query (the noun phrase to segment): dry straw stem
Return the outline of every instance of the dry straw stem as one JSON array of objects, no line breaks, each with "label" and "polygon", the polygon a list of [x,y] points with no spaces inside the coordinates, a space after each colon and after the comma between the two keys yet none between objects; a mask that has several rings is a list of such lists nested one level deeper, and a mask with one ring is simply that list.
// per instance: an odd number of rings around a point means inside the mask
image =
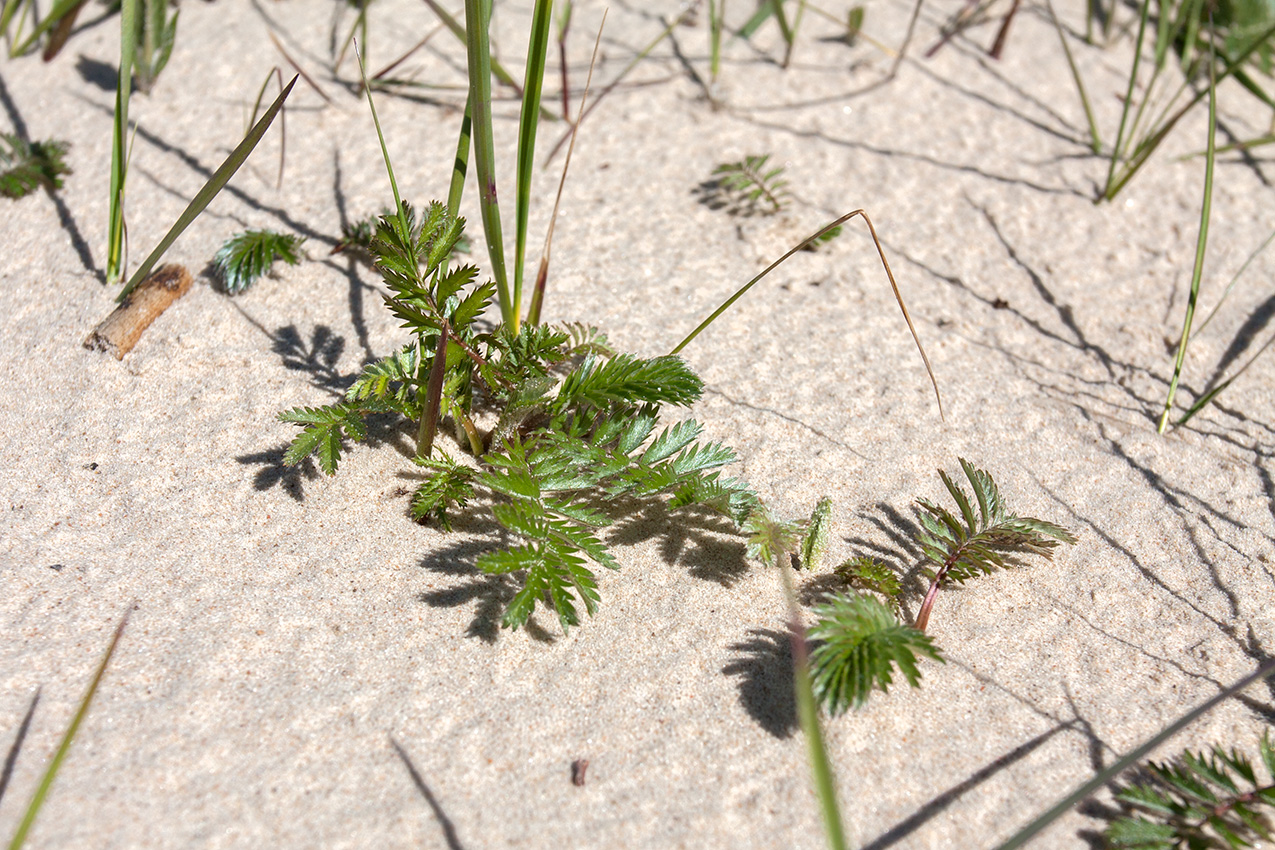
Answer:
[{"label": "dry straw stem", "polygon": [[838,218],[804,239],[786,252],[733,294],[706,319],[671,350],[670,354],[676,355],[751,288],[797,252],[818,241],[822,237],[855,216],[861,216],[866,224],[892,288],[894,295],[923,361],[934,390],[941,418],[945,419],[938,385],[928,357],[923,347],[874,227],[865,209],[857,209]]},{"label": "dry straw stem", "polygon": [[83,341],[84,348],[110,353],[119,361],[134,347],[147,327],[177,299],[183,296],[192,286],[192,276],[185,266],[169,263],[155,271],[122,302]]}]

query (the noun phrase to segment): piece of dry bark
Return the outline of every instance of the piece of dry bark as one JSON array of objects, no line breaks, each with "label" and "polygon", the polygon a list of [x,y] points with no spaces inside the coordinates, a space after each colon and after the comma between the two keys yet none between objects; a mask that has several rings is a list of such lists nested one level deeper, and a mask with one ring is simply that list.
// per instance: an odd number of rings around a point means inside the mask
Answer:
[{"label": "piece of dry bark", "polygon": [[583,758],[572,761],[571,768],[571,778],[572,784],[578,787],[584,786],[586,781],[586,771],[589,765],[589,760]]},{"label": "piece of dry bark", "polygon": [[185,294],[192,285],[192,275],[183,265],[169,263],[153,272],[104,320],[84,339],[84,348],[112,353],[119,360],[133,348],[146,328],[175,300]]}]

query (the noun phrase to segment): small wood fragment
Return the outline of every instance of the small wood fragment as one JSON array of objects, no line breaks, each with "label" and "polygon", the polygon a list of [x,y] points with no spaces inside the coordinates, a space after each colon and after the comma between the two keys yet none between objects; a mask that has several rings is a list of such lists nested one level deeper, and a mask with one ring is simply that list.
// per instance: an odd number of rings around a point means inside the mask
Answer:
[{"label": "small wood fragment", "polygon": [[158,269],[149,276],[104,320],[86,337],[83,344],[85,348],[111,353],[120,361],[133,348],[146,328],[175,300],[185,294],[191,287],[193,279],[186,267],[178,264],[168,264]]},{"label": "small wood fragment", "polygon": [[584,786],[586,781],[586,771],[589,765],[588,759],[581,758],[572,762],[571,767],[571,778],[572,784],[578,787]]}]

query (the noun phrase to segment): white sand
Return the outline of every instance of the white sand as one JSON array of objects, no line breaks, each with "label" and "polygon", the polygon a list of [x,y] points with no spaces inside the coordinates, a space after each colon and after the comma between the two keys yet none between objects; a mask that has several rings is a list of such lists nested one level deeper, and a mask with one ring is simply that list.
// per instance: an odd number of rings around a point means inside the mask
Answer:
[{"label": "white sand", "polygon": [[[0,837],[11,834],[122,612],[135,603],[130,626],[29,843],[30,847],[823,847],[823,835],[793,711],[779,578],[743,558],[741,541],[652,515],[615,533],[622,572],[602,576],[600,613],[565,638],[545,611],[515,634],[496,626],[511,587],[472,566],[496,535],[477,513],[449,537],[410,522],[404,511],[416,476],[404,432],[353,448],[332,480],[279,466],[294,429],[274,419],[281,408],[327,403],[363,362],[403,341],[367,269],[328,255],[343,218],[373,213],[391,199],[366,105],[329,76],[329,3],[264,3],[290,53],[321,79],[332,106],[299,83],[287,116],[287,179],[274,189],[276,134],[167,257],[198,272],[230,233],[261,226],[307,234],[310,260],[232,300],[199,279],[122,363],[79,347],[116,293],[102,285],[112,93],[85,80],[117,60],[115,19],[81,31],[49,66],[32,57],[0,64],[7,119],[32,137],[70,140],[73,174],[59,193],[0,203],[0,511],[0,750],[17,755],[0,807]],[[736,469],[783,515],[805,515],[823,493],[836,499],[834,558],[872,552],[907,570],[918,565],[905,531],[914,497],[945,498],[935,472],[965,457],[994,473],[1014,508],[1071,526],[1082,541],[1044,563],[941,593],[930,628],[951,661],[826,727],[855,847],[989,847],[1166,723],[1254,668],[1272,647],[1272,430],[1275,384],[1262,361],[1185,429],[1155,435],[1190,276],[1203,163],[1174,158],[1204,146],[1205,114],[1192,113],[1114,205],[1090,202],[1107,166],[1087,153],[1083,114],[1054,33],[1034,4],[1018,15],[1002,62],[984,58],[994,23],[922,60],[942,18],[924,14],[913,56],[891,84],[856,95],[890,66],[879,50],[821,40],[835,29],[812,15],[788,72],[744,42],[730,46],[714,111],[677,55],[707,73],[704,23],[661,47],[585,123],[556,237],[547,317],[598,323],[624,350],[661,354],[764,263],[835,214],[865,206],[882,236],[945,393],[944,423],[861,223],[823,252],[796,257],[686,350],[709,387],[693,414],[741,454]],[[253,5],[185,3],[175,54],[152,96],[133,99],[139,131],[128,188],[132,260],[140,261],[237,139],[264,74],[280,60]],[[399,70],[445,87],[378,103],[405,196],[418,202],[444,195],[462,97],[459,44],[444,32]],[[1271,229],[1268,154],[1219,165],[1203,308]],[[699,204],[692,191],[718,164],[757,151],[783,164],[799,201],[777,219],[737,220]],[[1266,322],[1267,255],[1191,350],[1183,401],[1203,389],[1247,321]],[[1252,747],[1271,712],[1271,690],[1259,686],[1207,716],[1165,752],[1218,739]],[[614,5],[596,79],[612,80],[676,4]],[[423,3],[383,0],[372,5],[371,65],[386,64],[434,25]],[[1105,133],[1113,138],[1131,48],[1076,50]],[[1228,85],[1221,122],[1238,139],[1265,132],[1262,109]],[[1106,821],[1073,812],[1033,846],[1080,848]],[[571,43],[578,92],[601,9],[578,8]],[[897,45],[909,5],[871,4],[866,31]],[[518,68],[528,3],[497,15],[503,53]],[[503,179],[509,185],[516,105],[496,104]],[[558,176],[537,175],[536,249]],[[574,759],[590,760],[584,788],[569,781]],[[20,748],[17,732],[37,693],[40,699]],[[780,54],[770,30],[757,43]]]}]

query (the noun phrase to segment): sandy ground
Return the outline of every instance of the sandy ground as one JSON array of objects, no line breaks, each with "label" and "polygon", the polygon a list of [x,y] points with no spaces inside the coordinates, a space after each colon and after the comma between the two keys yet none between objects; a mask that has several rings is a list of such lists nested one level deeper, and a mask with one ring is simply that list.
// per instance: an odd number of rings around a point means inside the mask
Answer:
[{"label": "sandy ground", "polygon": [[[391,429],[351,451],[335,479],[280,464],[294,428],[275,421],[279,409],[330,402],[366,362],[403,342],[370,270],[329,253],[344,220],[374,213],[391,199],[366,105],[331,76],[331,3],[184,3],[177,47],[152,96],[138,97],[127,222],[136,263],[238,139],[262,78],[281,58],[266,36],[270,26],[333,101],[299,84],[288,112],[286,179],[275,189],[276,134],[168,255],[200,273],[225,237],[251,226],[304,234],[310,260],[231,299],[200,279],[121,363],[79,346],[115,294],[103,284],[115,20],[88,24],[51,65],[34,57],[0,63],[5,129],[70,141],[73,173],[62,190],[0,205],[0,730],[0,837],[10,835],[121,614],[133,608],[126,634],[29,847],[821,847],[824,841],[794,714],[779,577],[744,558],[740,539],[656,514],[630,519],[612,537],[624,569],[602,577],[600,613],[566,637],[544,612],[515,634],[497,626],[512,585],[478,573],[473,561],[497,536],[478,514],[447,536],[408,520],[411,438]],[[1025,4],[1000,62],[985,58],[995,23],[920,59],[955,4],[923,14],[913,58],[884,86],[890,58],[866,42],[848,48],[822,18],[809,17],[792,68],[780,71],[773,32],[729,47],[713,105],[705,98],[706,30],[679,27],[586,121],[557,229],[548,318],[594,322],[625,350],[661,354],[757,269],[833,215],[866,207],[884,241],[944,391],[944,421],[862,226],[781,269],[686,350],[709,388],[693,414],[741,455],[736,467],[782,515],[803,516],[824,493],[835,499],[834,559],[867,553],[914,571],[913,499],[944,497],[935,471],[964,457],[993,472],[1014,508],[1068,525],[1081,539],[1055,559],[941,594],[930,628],[950,663],[924,665],[921,690],[898,689],[826,725],[853,845],[876,848],[989,847],[1172,719],[1271,657],[1275,386],[1262,360],[1187,427],[1155,435],[1190,277],[1202,173],[1204,114],[1192,114],[1115,204],[1091,202],[1107,166],[1089,153],[1082,108],[1043,8]],[[378,103],[405,196],[420,203],[445,194],[463,82],[459,44],[443,32],[398,70],[427,85]],[[1271,230],[1268,155],[1258,151],[1219,165],[1203,309]],[[1192,348],[1182,396],[1188,400],[1258,349],[1271,314],[1265,255]],[[702,204],[696,190],[717,164],[764,151],[785,167],[796,202],[775,218],[735,218]],[[613,5],[596,79],[608,82],[659,32],[673,2]],[[1262,685],[1208,715],[1170,748],[1221,740],[1252,748],[1275,709]],[[435,26],[423,3],[381,0],[371,6],[370,65],[382,67]],[[1127,42],[1076,51],[1104,131],[1113,138],[1131,52]],[[1105,824],[1102,798],[1061,820],[1034,847],[1087,847]],[[1264,133],[1264,115],[1242,91],[1227,87],[1220,120],[1228,140]],[[580,3],[572,30],[570,75],[579,91],[601,7]],[[899,44],[910,6],[871,3],[866,32]],[[518,68],[528,3],[496,15],[501,52]],[[531,233],[544,233],[557,166],[539,174]],[[507,97],[495,106],[507,181],[517,108]],[[571,784],[571,762],[590,760],[584,787]]]}]

